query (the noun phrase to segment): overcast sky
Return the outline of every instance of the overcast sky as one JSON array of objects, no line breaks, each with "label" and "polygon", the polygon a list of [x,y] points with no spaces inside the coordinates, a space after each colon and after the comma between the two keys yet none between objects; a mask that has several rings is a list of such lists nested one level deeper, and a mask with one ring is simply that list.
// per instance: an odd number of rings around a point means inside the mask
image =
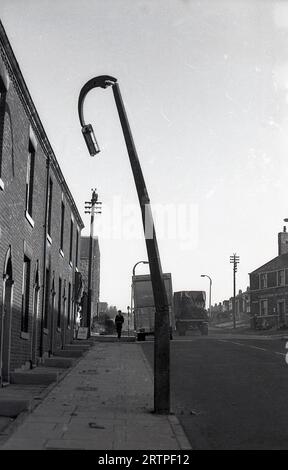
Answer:
[{"label": "overcast sky", "polygon": [[[95,233],[99,235],[101,255],[100,299],[125,310],[130,303],[130,290],[132,267],[137,261],[147,259],[136,192],[125,145],[111,89],[97,89],[90,92],[85,100],[85,119],[93,125],[102,152],[95,158],[89,157],[81,132],[77,112],[77,102],[81,87],[92,77],[104,74],[116,77],[119,83],[152,204],[163,272],[172,272],[173,290],[209,290],[208,279],[199,276],[207,273],[212,279],[212,304],[228,298],[233,294],[233,273],[229,258],[235,251],[240,258],[237,275],[237,289],[245,290],[250,281],[247,274],[277,255],[277,233],[283,229],[283,218],[288,217],[288,2],[268,0],[50,0],[0,0],[1,19],[47,134],[85,224],[84,235],[89,235],[89,216],[84,214],[84,201],[91,198],[91,188],[96,187],[103,205],[102,215],[96,216]],[[139,265],[136,274],[148,273],[147,266]]]}]

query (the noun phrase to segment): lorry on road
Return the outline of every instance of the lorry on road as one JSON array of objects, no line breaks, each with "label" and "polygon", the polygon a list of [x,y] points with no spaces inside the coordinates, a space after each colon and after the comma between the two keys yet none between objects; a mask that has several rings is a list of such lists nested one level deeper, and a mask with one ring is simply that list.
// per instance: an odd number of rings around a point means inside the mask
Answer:
[{"label": "lorry on road", "polygon": [[205,291],[177,291],[179,292],[174,292],[173,303],[176,330],[180,336],[185,335],[187,330],[199,330],[202,335],[208,335],[208,317],[206,309],[205,310],[206,295]]},{"label": "lorry on road", "polygon": [[[134,304],[134,326],[135,332],[139,341],[144,341],[146,336],[150,335],[154,335],[155,311],[154,299],[153,295],[152,284],[150,275],[136,275],[132,277],[132,296]],[[170,338],[172,339],[175,328],[175,323],[173,311],[173,295],[171,273],[164,273],[163,276],[168,300],[170,324]]]}]

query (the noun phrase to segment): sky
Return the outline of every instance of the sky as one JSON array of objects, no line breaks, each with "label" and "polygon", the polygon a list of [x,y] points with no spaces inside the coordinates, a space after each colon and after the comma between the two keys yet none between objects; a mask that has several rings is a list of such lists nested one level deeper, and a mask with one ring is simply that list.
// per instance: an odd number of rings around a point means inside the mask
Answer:
[{"label": "sky", "polygon": [[[117,78],[119,84],[151,202],[163,272],[172,272],[173,290],[205,290],[208,298],[209,280],[200,274],[210,275],[212,282],[212,305],[233,296],[233,271],[229,259],[234,252],[240,257],[235,288],[245,290],[249,283],[249,273],[277,255],[277,233],[283,229],[283,219],[288,217],[288,2],[271,0],[76,0],[0,0],[0,17],[43,125],[85,225],[82,234],[89,235],[90,227],[89,215],[84,214],[84,202],[91,198],[91,188],[97,188],[103,211],[96,218],[94,232],[99,238],[101,259],[100,300],[126,311],[130,301],[132,267],[140,260],[147,260],[147,256],[137,195],[123,136],[111,88],[93,90],[88,93],[84,106],[85,122],[92,123],[101,151],[96,157],[89,157],[81,132],[77,109],[78,96],[83,85],[90,79],[99,75],[110,75]],[[148,274],[147,265],[139,264],[135,274]]]}]

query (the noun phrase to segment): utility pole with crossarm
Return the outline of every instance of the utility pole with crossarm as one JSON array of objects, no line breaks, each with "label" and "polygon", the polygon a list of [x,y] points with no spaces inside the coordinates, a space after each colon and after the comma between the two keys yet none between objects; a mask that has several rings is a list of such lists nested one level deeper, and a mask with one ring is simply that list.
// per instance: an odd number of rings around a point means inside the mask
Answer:
[{"label": "utility pole with crossarm", "polygon": [[92,299],[92,286],[91,288],[92,280],[92,271],[93,249],[94,225],[94,218],[95,214],[101,214],[101,210],[97,210],[102,203],[98,201],[98,195],[96,189],[92,189],[92,196],[90,201],[85,201],[85,213],[91,214],[90,225],[89,255],[88,274],[87,312],[86,324],[85,325],[88,329],[88,339],[91,335],[91,317],[92,311],[91,313]]},{"label": "utility pole with crossarm", "polygon": [[233,265],[233,327],[235,330],[236,326],[236,311],[235,313],[236,305],[236,280],[237,264],[239,264],[239,256],[236,255],[236,253],[234,253],[233,256],[230,256],[230,263],[234,264]]}]

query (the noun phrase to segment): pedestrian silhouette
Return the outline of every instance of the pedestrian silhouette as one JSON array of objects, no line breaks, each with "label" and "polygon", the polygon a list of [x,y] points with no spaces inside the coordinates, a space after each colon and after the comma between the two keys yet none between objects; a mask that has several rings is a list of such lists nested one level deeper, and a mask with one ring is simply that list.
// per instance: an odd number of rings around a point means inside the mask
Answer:
[{"label": "pedestrian silhouette", "polygon": [[122,314],[121,310],[118,310],[118,312],[115,318],[115,324],[118,337],[119,340],[121,337],[122,327],[124,320],[124,318]]}]

